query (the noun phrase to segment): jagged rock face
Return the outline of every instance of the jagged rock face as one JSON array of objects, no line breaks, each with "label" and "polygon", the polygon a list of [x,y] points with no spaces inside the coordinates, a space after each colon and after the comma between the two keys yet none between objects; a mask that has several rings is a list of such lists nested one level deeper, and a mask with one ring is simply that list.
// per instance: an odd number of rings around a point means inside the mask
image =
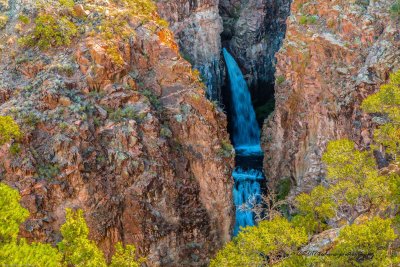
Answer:
[{"label": "jagged rock face", "polygon": [[251,0],[247,1],[233,0],[220,0],[220,13],[224,21],[223,43],[231,52],[241,67],[253,96],[253,98],[264,101],[273,94],[273,88],[275,68],[275,54],[279,49],[283,40],[286,27],[285,21],[289,13],[290,5],[290,0]]},{"label": "jagged rock face", "polygon": [[84,210],[92,238],[98,243],[108,256],[112,255],[113,245],[119,241],[136,245],[142,255],[147,257],[147,266],[204,266],[212,255],[229,239],[233,216],[231,173],[234,159],[222,151],[221,141],[229,139],[226,129],[226,115],[204,97],[204,87],[192,70],[191,65],[180,56],[170,31],[166,29],[151,30],[145,23],[130,22],[137,33],[127,42],[120,42],[118,48],[121,53],[123,62],[117,64],[107,50],[108,44],[94,34],[75,38],[68,48],[55,48],[45,52],[18,47],[13,29],[18,22],[18,13],[24,5],[19,1],[12,1],[9,22],[1,33],[7,41],[0,53],[0,115],[12,114],[24,132],[20,153],[10,153],[9,144],[0,147],[0,180],[18,188],[21,193],[23,206],[29,209],[31,215],[22,228],[22,235],[29,239],[56,243],[60,240],[59,227],[65,221],[65,208],[79,208]]},{"label": "jagged rock face", "polygon": [[289,12],[290,0],[252,0],[248,1],[228,0],[215,1],[217,0],[193,1],[184,0],[176,1],[164,1],[157,2],[160,14],[170,22],[171,28],[175,34],[182,54],[200,70],[203,79],[207,85],[207,95],[214,100],[222,100],[221,87],[226,83],[226,72],[221,52],[222,46],[227,47],[240,65],[252,92],[256,99],[262,97],[261,101],[265,101],[273,92],[273,88],[275,68],[271,63],[275,62],[275,54],[279,49],[285,33],[285,22]]},{"label": "jagged rock face", "polygon": [[220,35],[223,30],[222,20],[219,15],[218,4],[218,0],[206,0],[196,1],[182,0],[176,1],[162,0],[157,3],[160,15],[164,18],[169,21],[171,30],[174,32],[182,54],[188,60],[201,72],[203,81],[207,84],[207,94],[210,99],[220,99],[221,95],[221,87],[223,83],[223,64],[221,61],[221,40]]},{"label": "jagged rock face", "polygon": [[[400,67],[400,27],[398,21],[390,16],[389,10],[394,1],[329,1],[321,0],[310,2],[295,0],[292,4],[285,41],[277,56],[278,60],[276,77],[279,83],[276,87],[276,112],[264,123],[263,138],[265,153],[264,167],[268,176],[276,180],[287,177],[291,178],[295,186],[295,191],[306,191],[310,189],[324,177],[323,165],[321,161],[322,154],[328,141],[333,139],[348,138],[356,141],[360,148],[367,147],[371,139],[370,129],[374,128],[374,120],[360,110],[360,103],[365,97],[378,89],[379,85],[387,81],[389,73]],[[305,23],[305,15],[315,15],[315,25],[311,19],[309,24]],[[303,19],[303,25],[299,22]]]}]

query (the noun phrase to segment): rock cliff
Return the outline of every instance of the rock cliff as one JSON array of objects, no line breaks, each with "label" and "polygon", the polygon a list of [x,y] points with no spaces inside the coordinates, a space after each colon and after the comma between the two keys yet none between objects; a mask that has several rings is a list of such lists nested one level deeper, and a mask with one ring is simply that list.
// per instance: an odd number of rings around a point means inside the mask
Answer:
[{"label": "rock cliff", "polygon": [[251,0],[247,1],[233,0],[220,0],[220,11],[224,24],[224,30],[222,34],[223,42],[224,46],[228,48],[240,65],[245,76],[254,100],[256,106],[264,104],[273,94],[273,90],[275,67],[275,54],[279,49],[282,43],[286,28],[286,19],[289,14],[290,8],[290,0]]},{"label": "rock cliff", "polygon": [[265,123],[263,131],[263,138],[265,153],[264,167],[268,176],[275,180],[290,178],[296,191],[307,191],[323,179],[324,174],[321,156],[329,139],[349,138],[355,141],[361,148],[369,146],[371,135],[370,130],[379,122],[379,118],[372,118],[361,112],[359,106],[362,99],[379,88],[379,85],[387,81],[389,73],[400,67],[400,26],[397,18],[392,17],[389,10],[395,1],[354,1],[322,0],[312,1],[294,0],[291,6],[291,14],[287,21],[287,32],[283,46],[277,55],[276,92],[276,111]]},{"label": "rock cliff", "polygon": [[219,14],[218,0],[209,0],[193,1],[185,0],[173,1],[163,0],[157,2],[159,13],[164,18],[170,23],[171,30],[175,33],[180,49],[182,55],[194,65],[201,73],[202,79],[207,86],[207,94],[209,98],[214,100],[221,99],[221,88],[223,84],[223,76],[224,66],[221,60],[221,39],[220,35],[223,30],[222,20]]},{"label": "rock cliff", "polygon": [[[44,10],[35,5],[35,1],[12,0],[6,5],[0,1],[1,11],[7,14],[6,25],[1,29],[0,58],[0,115],[12,115],[24,132],[24,138],[18,142],[0,147],[0,180],[18,188],[22,195],[22,204],[32,213],[22,230],[23,235],[31,240],[54,242],[60,241],[59,227],[65,221],[65,207],[84,209],[90,230],[90,235],[109,256],[116,241],[135,244],[142,255],[147,257],[148,266],[203,266],[221,245],[229,240],[233,213],[231,197],[232,187],[231,172],[233,164],[233,154],[226,129],[226,117],[220,109],[207,100],[198,74],[187,61],[180,56],[172,34],[149,4],[143,1],[142,10],[151,9],[147,17],[143,19],[143,12],[134,13],[133,7],[125,6],[118,1],[85,1],[74,6],[72,10],[47,2]],[[77,25],[78,31],[66,47],[55,46],[55,39],[48,40],[51,47],[45,50],[36,49],[37,43],[21,46],[22,37],[31,35],[36,17],[44,12],[61,17],[60,24],[67,20]],[[36,32],[35,42],[44,37]]]},{"label": "rock cliff", "polygon": [[221,52],[222,47],[226,47],[232,54],[240,65],[255,99],[256,105],[263,105],[267,99],[273,95],[273,88],[275,68],[275,53],[278,51],[284,37],[286,21],[290,8],[290,0],[252,0],[248,1],[226,0],[217,1],[213,0],[197,1],[182,0],[178,1],[163,1],[157,2],[160,15],[170,23],[171,29],[175,34],[182,54],[201,72],[203,81],[207,84],[207,94],[210,99],[222,101],[223,95],[222,89],[227,83],[226,71]]}]

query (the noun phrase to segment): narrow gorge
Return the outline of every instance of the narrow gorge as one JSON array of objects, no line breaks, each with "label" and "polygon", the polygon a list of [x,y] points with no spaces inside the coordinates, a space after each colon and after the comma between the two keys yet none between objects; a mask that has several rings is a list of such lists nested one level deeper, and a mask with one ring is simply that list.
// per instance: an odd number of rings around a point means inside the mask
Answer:
[{"label": "narrow gorge", "polygon": [[259,202],[261,195],[265,193],[265,177],[263,173],[263,154],[260,142],[260,127],[268,116],[273,112],[275,103],[274,95],[276,54],[282,44],[286,29],[286,19],[289,14],[290,6],[290,0],[252,0],[248,1],[203,1],[195,2],[189,1],[181,3],[167,1],[158,3],[159,11],[169,22],[179,44],[181,54],[200,71],[202,79],[207,86],[207,97],[216,102],[226,112],[228,119],[228,128],[236,153],[236,166],[233,176],[236,184],[233,190],[233,195],[236,212],[236,221],[233,232],[235,236],[238,232],[239,226],[254,225],[252,212],[248,210],[252,204]]},{"label": "narrow gorge", "polygon": [[[23,0],[0,0],[0,266],[131,266],[154,267],[206,266],[217,267],[278,266],[397,266],[400,261],[400,242],[397,236],[400,230],[400,165],[398,161],[400,121],[400,0]],[[261,218],[255,216],[255,205],[259,210]]]}]

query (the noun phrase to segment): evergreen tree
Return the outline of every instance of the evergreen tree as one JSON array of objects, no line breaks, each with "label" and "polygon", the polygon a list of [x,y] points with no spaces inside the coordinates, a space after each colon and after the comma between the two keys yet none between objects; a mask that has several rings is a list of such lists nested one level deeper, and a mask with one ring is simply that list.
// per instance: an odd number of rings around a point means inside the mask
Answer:
[{"label": "evergreen tree", "polygon": [[30,213],[19,204],[20,196],[17,190],[14,189],[3,183],[0,183],[0,241],[3,243],[12,241],[16,239],[19,232],[19,225],[26,220]]},{"label": "evergreen tree", "polygon": [[9,116],[0,116],[0,146],[8,142],[13,138],[20,138],[22,134],[21,133],[18,124]]},{"label": "evergreen tree", "polygon": [[146,260],[142,258],[141,258],[137,260],[136,250],[135,246],[131,245],[127,245],[124,247],[120,242],[116,244],[116,251],[112,258],[111,262],[110,267],[138,267],[142,265],[140,264]]},{"label": "evergreen tree", "polygon": [[24,266],[47,267],[51,267],[62,266],[62,255],[54,248],[50,244],[33,243],[29,244],[23,239],[18,239],[19,225],[26,220],[30,213],[19,204],[20,198],[18,191],[1,182],[0,184],[0,266]]},{"label": "evergreen tree", "polygon": [[257,226],[247,227],[241,230],[238,235],[231,242],[227,244],[225,248],[218,253],[215,259],[211,261],[210,267],[257,266],[264,266],[277,263],[283,258],[289,255],[295,254],[302,245],[306,244],[308,239],[304,228],[293,226],[289,221],[282,217],[276,217],[269,221],[261,221]]},{"label": "evergreen tree", "polygon": [[370,113],[381,114],[387,122],[374,131],[374,140],[376,144],[384,146],[387,153],[395,157],[400,153],[400,114],[400,70],[390,76],[389,83],[382,85],[378,92],[367,97],[363,102],[361,107],[365,112]]},{"label": "evergreen tree", "polygon": [[102,251],[98,248],[94,242],[88,239],[89,229],[83,216],[83,211],[81,210],[74,211],[70,209],[66,209],[66,221],[61,228],[61,232],[63,239],[58,245],[60,252],[63,253],[65,261],[70,265],[78,267],[106,267],[106,262]]}]

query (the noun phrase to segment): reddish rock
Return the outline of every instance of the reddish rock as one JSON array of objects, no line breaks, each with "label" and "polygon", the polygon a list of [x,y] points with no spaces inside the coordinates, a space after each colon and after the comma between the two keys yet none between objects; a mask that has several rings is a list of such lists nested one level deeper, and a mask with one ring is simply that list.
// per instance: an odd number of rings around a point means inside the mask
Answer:
[{"label": "reddish rock", "polygon": [[[14,46],[12,54],[1,53],[0,70],[2,80],[0,84],[0,115],[12,114],[24,132],[20,155],[11,155],[8,144],[0,148],[0,180],[18,188],[22,194],[22,203],[32,214],[22,228],[22,236],[32,240],[56,243],[60,240],[60,227],[64,221],[66,208],[83,208],[90,230],[90,235],[110,258],[116,241],[136,245],[140,254],[147,257],[148,266],[204,266],[215,253],[229,240],[233,219],[231,170],[233,166],[233,157],[220,157],[220,143],[228,138],[226,116],[204,97],[205,87],[193,73],[190,64],[177,53],[177,47],[169,31],[152,31],[145,25],[135,24],[135,34],[129,42],[114,36],[123,64],[117,63],[107,50],[109,44],[97,36],[83,34],[74,39],[70,47],[55,48],[44,52]],[[43,59],[46,63],[39,72],[24,68],[17,72],[12,55],[27,55],[36,60]],[[60,71],[53,66],[68,66],[68,73]]]},{"label": "reddish rock", "polygon": [[[374,127],[370,116],[360,111],[360,103],[368,95],[378,90],[379,86],[388,80],[389,74],[400,67],[400,29],[397,20],[392,18],[388,11],[393,1],[371,1],[365,5],[360,2],[325,1],[321,0],[306,3],[294,0],[292,4],[291,15],[288,19],[286,37],[283,46],[277,55],[278,60],[276,77],[281,77],[282,83],[276,86],[276,111],[265,123],[263,131],[263,139],[265,154],[264,168],[267,176],[275,180],[290,177],[294,185],[293,193],[309,190],[323,179],[325,175],[321,157],[329,140],[343,138],[351,138],[362,148],[368,147],[371,139],[371,131]],[[305,15],[316,16],[315,24],[301,25],[298,20]]]}]

